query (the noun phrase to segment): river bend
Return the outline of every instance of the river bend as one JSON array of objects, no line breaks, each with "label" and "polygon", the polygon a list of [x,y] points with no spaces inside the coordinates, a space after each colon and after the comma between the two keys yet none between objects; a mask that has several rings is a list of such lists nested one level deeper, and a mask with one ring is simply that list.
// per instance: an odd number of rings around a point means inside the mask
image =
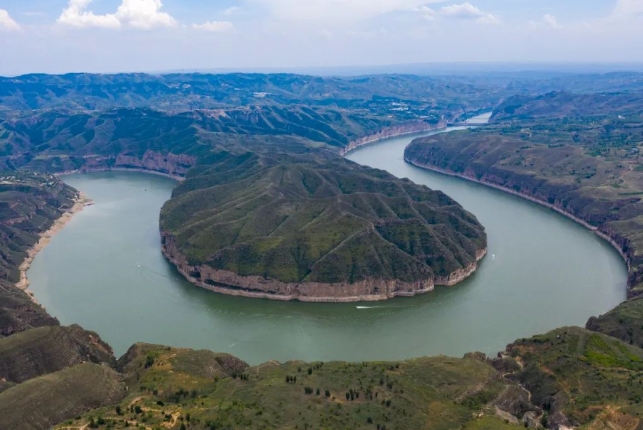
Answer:
[{"label": "river bend", "polygon": [[100,334],[120,355],[136,341],[232,353],[254,365],[269,360],[394,360],[441,354],[455,356],[478,350],[492,355],[514,340],[566,325],[583,325],[588,317],[606,312],[626,298],[626,265],[612,247],[594,234],[551,210],[490,188],[416,168],[403,162],[403,150],[413,137],[406,136],[362,147],[347,156],[355,162],[386,170],[393,174],[444,191],[476,215],[488,231],[489,254],[473,277],[453,288],[440,288],[425,296],[374,303],[325,304],[265,301],[214,294],[187,283],[162,257],[159,244],[158,220],[160,207],[170,196],[174,181],[165,178],[136,172],[115,172],[65,176],[64,180],[96,201],[71,221],[35,259],[28,273],[36,298],[64,324],[77,323]]}]

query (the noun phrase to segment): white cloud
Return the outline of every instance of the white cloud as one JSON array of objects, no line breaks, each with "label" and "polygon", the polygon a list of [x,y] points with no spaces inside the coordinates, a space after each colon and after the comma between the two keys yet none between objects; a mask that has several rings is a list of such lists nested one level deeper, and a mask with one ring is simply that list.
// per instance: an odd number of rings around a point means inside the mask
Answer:
[{"label": "white cloud", "polygon": [[563,27],[558,22],[556,17],[550,14],[545,14],[542,21],[545,25],[553,29],[560,29]]},{"label": "white cloud", "polygon": [[234,26],[231,22],[225,21],[211,21],[201,24],[192,24],[192,28],[196,30],[211,32],[220,33],[232,30]]},{"label": "white cloud", "polygon": [[541,20],[537,21],[529,21],[529,26],[535,29],[542,28],[557,29],[563,29],[563,25],[559,24],[557,18],[553,15],[549,14],[545,14]]},{"label": "white cloud", "polygon": [[63,11],[57,21],[59,23],[79,27],[90,27],[119,28],[122,26],[128,26],[140,29],[150,29],[158,27],[169,27],[176,26],[177,22],[172,16],[165,12],[161,12],[162,4],[161,0],[123,0],[115,13],[98,15],[86,10],[92,0],[69,0],[68,6]]},{"label": "white cloud", "polygon": [[116,17],[122,22],[126,22],[132,27],[144,29],[150,29],[156,27],[169,27],[176,26],[177,22],[172,16],[167,13],[160,11],[162,4],[161,0],[123,0],[116,13]]},{"label": "white cloud", "polygon": [[486,24],[498,24],[501,22],[497,17],[490,13],[485,12],[470,3],[467,2],[462,4],[456,4],[445,6],[440,9],[440,15],[450,18],[459,19],[475,20],[475,21]]},{"label": "white cloud", "polygon": [[268,9],[275,18],[287,20],[298,21],[304,20],[333,21],[341,22],[365,20],[384,14],[400,11],[414,11],[427,4],[439,2],[444,0],[246,0],[250,3],[260,4]]},{"label": "white cloud", "polygon": [[423,5],[415,9],[424,18],[428,20],[432,20],[435,19],[436,14],[435,10],[426,5]]},{"label": "white cloud", "polygon": [[58,23],[78,27],[93,27],[116,28],[121,27],[121,22],[116,18],[115,14],[97,15],[92,12],[89,12],[85,10],[92,0],[69,0],[68,6],[63,11],[57,20]]},{"label": "white cloud", "polygon": [[14,20],[13,20],[7,11],[3,9],[0,9],[0,30],[20,30],[20,25]]},{"label": "white cloud", "polygon": [[224,10],[222,13],[225,16],[230,16],[235,15],[240,12],[241,8],[240,8],[236,6],[232,6]]}]

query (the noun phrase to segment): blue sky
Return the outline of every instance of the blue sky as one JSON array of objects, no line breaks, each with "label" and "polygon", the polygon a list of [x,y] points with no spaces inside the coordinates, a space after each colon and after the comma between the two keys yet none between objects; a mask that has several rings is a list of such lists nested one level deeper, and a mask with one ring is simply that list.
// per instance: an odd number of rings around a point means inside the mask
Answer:
[{"label": "blue sky", "polygon": [[407,0],[0,0],[0,75],[11,75],[32,72],[60,73],[74,71],[98,72],[268,68],[285,69],[300,67],[353,66],[433,62],[643,62],[643,0],[471,0],[465,1]]}]

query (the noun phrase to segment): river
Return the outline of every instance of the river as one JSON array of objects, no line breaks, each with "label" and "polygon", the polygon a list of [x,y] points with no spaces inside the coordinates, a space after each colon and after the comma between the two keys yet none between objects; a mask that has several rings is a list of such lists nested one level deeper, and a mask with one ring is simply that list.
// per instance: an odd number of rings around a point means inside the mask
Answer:
[{"label": "river", "polygon": [[77,323],[100,334],[120,356],[134,341],[228,352],[256,365],[269,360],[395,360],[428,355],[460,356],[470,350],[494,354],[509,342],[566,325],[583,325],[589,316],[603,313],[626,299],[626,267],[618,253],[589,231],[550,210],[493,189],[416,168],[403,162],[403,150],[413,137],[406,136],[370,145],[350,153],[347,158],[443,191],[474,213],[487,229],[490,251],[477,272],[468,280],[452,288],[438,288],[435,292],[414,298],[400,298],[380,303],[320,304],[266,301],[214,294],[187,283],[162,257],[159,245],[158,219],[160,206],[169,198],[175,182],[165,178],[136,172],[112,172],[65,176],[64,180],[96,201],[68,224],[35,259],[28,274],[35,297],[64,324]]}]

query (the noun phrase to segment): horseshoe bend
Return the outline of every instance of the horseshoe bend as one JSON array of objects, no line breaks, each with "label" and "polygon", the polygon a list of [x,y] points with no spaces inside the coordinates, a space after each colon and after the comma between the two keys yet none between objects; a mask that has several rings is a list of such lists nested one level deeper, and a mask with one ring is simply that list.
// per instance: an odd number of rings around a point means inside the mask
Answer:
[{"label": "horseshoe bend", "polygon": [[[577,92],[600,88],[607,93],[585,97],[559,93],[513,96],[517,92],[541,93],[564,78],[473,78],[434,78],[391,76],[344,79],[281,75],[31,75],[0,80],[0,167],[0,361],[0,429],[139,428],[199,429],[344,428],[384,429],[639,428],[643,336],[640,298],[635,297],[580,328],[552,322],[580,310],[579,324],[625,298],[625,277],[609,276],[613,268],[625,275],[625,268],[609,246],[564,218],[496,191],[486,209],[470,197],[488,201],[492,191],[461,181],[449,184],[403,162],[402,153],[410,137],[357,150],[354,159],[386,171],[354,163],[338,154],[383,137],[440,129],[496,107],[489,127],[415,140],[405,159],[491,184],[494,177],[506,187],[576,215],[599,229],[603,223],[628,234],[620,249],[630,263],[630,293],[639,290],[641,105],[640,73],[621,76],[573,76],[562,81]],[[24,273],[34,255],[88,200],[54,174],[120,170],[144,170],[182,179],[177,183],[161,178],[167,192],[159,199],[147,174],[137,188],[118,182],[118,175],[107,172],[95,190],[119,186],[115,199],[97,202],[73,219],[92,227],[76,236],[78,247],[70,267],[55,259],[44,279],[45,285],[56,273],[62,281],[48,291],[72,310],[36,304],[22,288],[28,285]],[[376,306],[271,302],[213,295],[174,277],[159,250],[187,279],[206,289],[233,295],[293,301],[330,302],[381,300],[424,293],[442,285],[455,285],[474,272],[487,250],[487,231],[495,252],[473,281],[494,270],[518,276],[496,278],[479,288],[456,288]],[[167,268],[157,271],[107,227],[115,224],[122,235],[151,230],[153,235],[137,237]],[[490,350],[451,357],[418,358],[438,339],[472,350],[494,344]],[[62,287],[82,271],[90,275],[67,297]],[[525,323],[525,332],[515,336],[504,329]],[[153,209],[153,217],[134,219],[133,212]],[[203,348],[203,338],[219,353],[180,347]],[[459,313],[450,312],[448,296],[458,302]],[[619,294],[601,296],[597,291],[616,287]],[[117,263],[113,266],[97,267],[108,257]],[[357,156],[368,151],[378,164]],[[632,94],[611,94],[621,88],[631,88]],[[542,261],[527,257],[539,248]],[[76,174],[89,184],[96,176]],[[177,282],[165,289],[160,278]],[[543,271],[555,282],[540,282]],[[122,277],[129,268],[139,277]],[[555,294],[565,289],[567,302]],[[595,308],[586,306],[609,296]],[[506,227],[500,241],[497,226]],[[443,319],[429,318],[442,311]]]}]

